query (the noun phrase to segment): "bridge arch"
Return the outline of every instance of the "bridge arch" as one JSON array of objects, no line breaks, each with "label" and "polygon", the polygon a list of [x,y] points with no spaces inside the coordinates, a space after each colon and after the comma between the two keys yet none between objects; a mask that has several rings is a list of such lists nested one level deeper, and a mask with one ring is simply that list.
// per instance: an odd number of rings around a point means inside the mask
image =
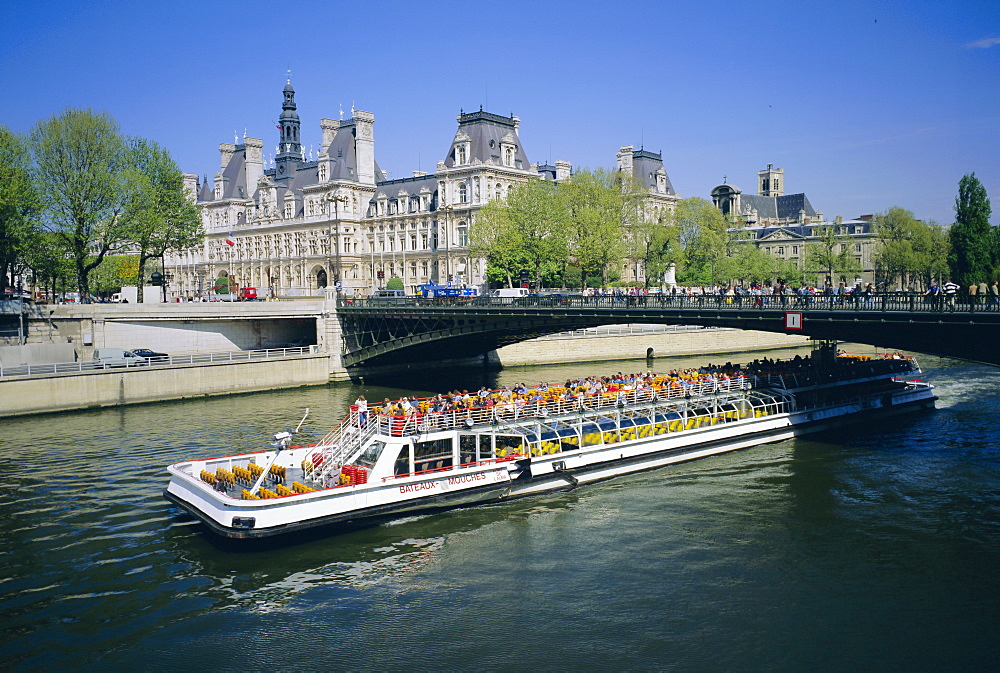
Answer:
[{"label": "bridge arch", "polygon": [[800,306],[795,298],[765,304],[760,298],[728,304],[715,297],[696,298],[666,297],[653,299],[604,297],[573,299],[554,307],[528,303],[518,304],[519,299],[481,299],[459,304],[453,298],[429,299],[408,298],[403,303],[387,304],[372,300],[343,300],[338,307],[344,341],[343,363],[347,368],[384,363],[474,357],[516,342],[560,332],[612,324],[637,323],[723,327],[801,335],[817,339],[850,341],[894,349],[914,351],[1000,364],[1000,311],[975,310],[975,306],[942,311],[943,306],[927,306],[915,297],[900,297],[869,304],[821,297]]}]

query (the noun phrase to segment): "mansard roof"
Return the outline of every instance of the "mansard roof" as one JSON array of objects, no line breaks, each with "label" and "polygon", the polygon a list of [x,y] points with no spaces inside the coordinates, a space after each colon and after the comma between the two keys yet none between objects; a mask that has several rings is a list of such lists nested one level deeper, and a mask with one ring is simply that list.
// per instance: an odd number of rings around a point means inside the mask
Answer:
[{"label": "mansard roof", "polygon": [[[324,152],[331,158],[329,180],[343,180],[356,181],[358,177],[357,157],[355,140],[356,136],[356,121],[352,118],[340,121],[340,125],[334,138],[326,148],[322,148],[320,152]],[[383,174],[376,161],[375,166],[375,177],[377,182]]]},{"label": "mansard roof", "polygon": [[748,207],[756,211],[759,217],[770,219],[798,219],[800,211],[804,211],[806,216],[813,217],[817,214],[804,193],[779,196],[766,196],[742,194],[740,197],[741,215],[746,214]]},{"label": "mansard roof", "polygon": [[246,174],[246,145],[237,145],[228,163],[222,173],[224,188],[222,195],[223,199],[235,198],[240,199],[250,198],[256,189],[256,185],[248,188]]},{"label": "mansard roof", "polygon": [[839,228],[838,235],[868,235],[872,233],[871,223],[863,220],[845,220],[838,224],[834,222],[814,222],[804,225],[800,224],[775,226],[754,225],[738,228],[755,232],[756,240],[778,239],[776,240],[806,239],[820,235],[816,228],[835,226]]},{"label": "mansard roof", "polygon": [[437,183],[437,177],[433,174],[388,180],[378,181],[374,198],[389,198],[394,199],[398,197],[400,190],[408,192],[410,196],[415,196],[425,189],[431,192],[436,199]]},{"label": "mansard roof", "polygon": [[201,182],[197,195],[197,201],[210,201],[214,199],[214,195],[212,187],[206,175]]},{"label": "mansard roof", "polygon": [[641,149],[633,152],[633,175],[640,180],[646,188],[655,192],[657,187],[656,180],[656,175],[658,171],[662,169],[666,180],[666,194],[671,195],[677,195],[674,189],[663,165],[662,157],[662,153],[655,153]]},{"label": "mansard roof", "polygon": [[470,147],[470,155],[467,159],[467,163],[480,162],[487,164],[501,164],[501,142],[512,142],[516,147],[514,168],[529,169],[529,163],[517,134],[518,121],[514,116],[506,117],[486,112],[481,109],[477,112],[461,113],[458,117],[459,127],[444,162],[446,167],[451,168],[455,166],[456,143],[466,141],[462,136],[467,136]]}]

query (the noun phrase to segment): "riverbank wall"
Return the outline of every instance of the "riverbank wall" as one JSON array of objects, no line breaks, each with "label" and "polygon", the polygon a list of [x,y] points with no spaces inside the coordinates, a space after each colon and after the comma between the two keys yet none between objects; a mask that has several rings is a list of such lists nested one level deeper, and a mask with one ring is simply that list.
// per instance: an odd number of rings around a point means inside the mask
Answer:
[{"label": "riverbank wall", "polygon": [[329,380],[329,357],[324,355],[304,355],[272,360],[247,362],[124,368],[80,373],[17,377],[0,380],[0,417],[4,417],[135,404],[159,401],[263,391],[278,389],[327,384]]}]

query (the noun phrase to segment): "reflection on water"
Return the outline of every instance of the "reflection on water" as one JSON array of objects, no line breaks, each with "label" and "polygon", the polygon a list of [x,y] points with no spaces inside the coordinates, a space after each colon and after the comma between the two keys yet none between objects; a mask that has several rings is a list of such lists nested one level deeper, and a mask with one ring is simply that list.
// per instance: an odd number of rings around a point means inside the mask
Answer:
[{"label": "reflection on water", "polygon": [[[219,543],[162,498],[167,464],[190,457],[259,450],[275,431],[294,427],[306,406],[313,410],[298,439],[306,443],[322,436],[361,391],[371,400],[438,391],[343,385],[2,421],[7,440],[0,452],[0,655],[23,668],[138,667],[265,667],[294,665],[309,668],[676,668],[982,668],[996,656],[1000,497],[997,451],[998,369],[924,356],[941,398],[938,411],[871,427],[760,447],[626,477],[568,492],[406,518],[274,548],[233,547]],[[633,361],[506,369],[486,384],[563,380],[581,374],[647,368]],[[441,389],[479,387],[482,371],[441,375]],[[654,370],[703,364],[705,359],[656,360]]]}]

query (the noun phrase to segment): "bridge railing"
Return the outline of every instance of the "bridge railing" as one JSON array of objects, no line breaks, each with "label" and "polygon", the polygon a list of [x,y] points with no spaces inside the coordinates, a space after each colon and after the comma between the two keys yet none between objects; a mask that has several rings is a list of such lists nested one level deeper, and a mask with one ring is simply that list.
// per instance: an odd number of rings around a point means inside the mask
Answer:
[{"label": "bridge railing", "polygon": [[80,360],[75,362],[31,364],[0,367],[0,377],[11,376],[39,376],[66,373],[92,372],[111,369],[144,370],[152,366],[158,366],[185,364],[205,364],[253,361],[282,358],[317,353],[316,346],[295,347],[186,354],[150,358],[140,361],[124,361],[114,365],[96,360]]},{"label": "bridge railing", "polygon": [[834,310],[855,311],[932,312],[969,312],[1000,311],[1000,298],[991,296],[983,297],[971,297],[967,295],[945,296],[928,296],[922,293],[900,292],[881,292],[868,294],[816,294],[808,295],[763,293],[726,295],[712,294],[696,294],[602,295],[596,296],[570,295],[546,295],[522,297],[447,297],[429,298],[414,296],[391,298],[342,298],[337,301],[340,306],[392,308],[413,307],[500,308],[644,308],[742,310],[750,309],[784,311]]}]

